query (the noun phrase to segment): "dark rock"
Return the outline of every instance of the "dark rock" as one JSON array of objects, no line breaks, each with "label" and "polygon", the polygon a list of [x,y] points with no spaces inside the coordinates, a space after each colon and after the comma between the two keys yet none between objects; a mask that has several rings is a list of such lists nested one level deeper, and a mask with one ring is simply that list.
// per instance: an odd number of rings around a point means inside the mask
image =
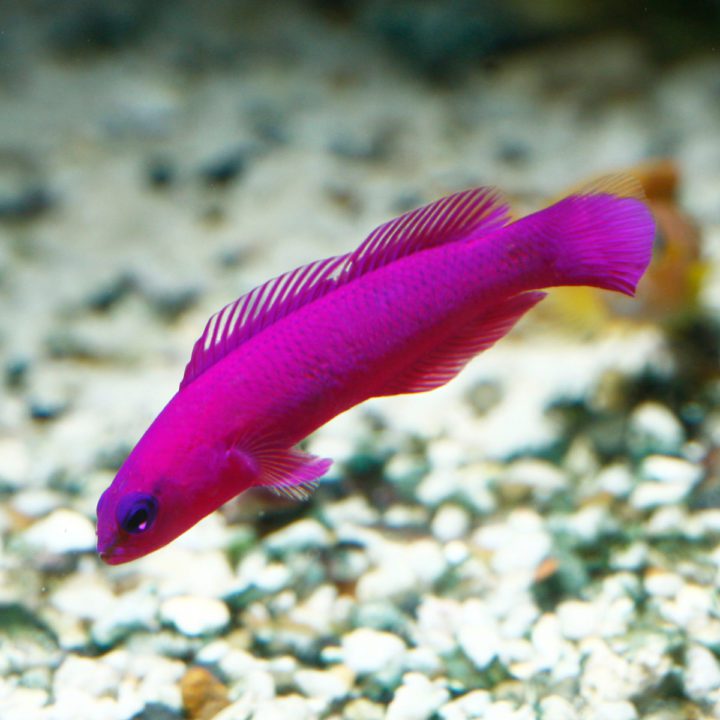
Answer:
[{"label": "dark rock", "polygon": [[66,329],[59,328],[49,333],[45,340],[45,347],[49,356],[55,359],[71,359],[85,361],[96,361],[104,359],[103,353],[84,338]]},{"label": "dark rock", "polygon": [[63,402],[53,401],[44,401],[40,399],[35,399],[30,402],[29,412],[32,419],[36,421],[43,422],[54,420],[61,416],[67,410],[67,404]]},{"label": "dark rock", "polygon": [[140,712],[132,716],[131,720],[184,720],[185,714],[160,703],[148,703]]},{"label": "dark rock", "polygon": [[332,153],[340,157],[353,160],[376,161],[386,158],[391,151],[394,133],[391,129],[383,129],[375,132],[358,135],[343,135],[331,141],[329,148]]},{"label": "dark rock", "polygon": [[499,160],[510,165],[518,165],[529,161],[530,149],[526,144],[520,141],[505,141],[500,144],[497,153]]},{"label": "dark rock", "polygon": [[424,201],[423,197],[416,191],[409,190],[400,193],[393,201],[392,206],[392,212],[400,214],[410,211],[423,205]]},{"label": "dark rock", "polygon": [[0,198],[0,220],[13,221],[32,220],[42,215],[52,208],[54,201],[50,192],[42,186],[30,186],[22,189],[16,194]]},{"label": "dark rock", "polygon": [[248,108],[246,112],[248,122],[254,134],[258,140],[267,145],[281,145],[287,143],[288,139],[288,134],[285,125],[285,116],[277,107],[264,102],[256,102]]},{"label": "dark rock", "polygon": [[49,44],[58,52],[68,55],[86,55],[92,53],[117,50],[131,45],[138,40],[143,30],[147,28],[148,10],[163,3],[146,3],[130,0],[114,3],[107,3],[100,0],[76,0],[64,4],[63,8],[56,12],[48,33]]},{"label": "dark rock", "polygon": [[375,630],[392,632],[396,634],[409,635],[409,625],[408,618],[401,612],[396,603],[385,601],[375,601],[356,605],[351,615],[351,625],[356,628],[367,627]]},{"label": "dark rock", "polygon": [[58,646],[57,638],[51,629],[41,620],[23,605],[16,603],[2,603],[0,607],[0,640],[9,640],[12,646],[16,647],[29,644],[38,646],[46,650],[51,650]]},{"label": "dark rock", "polygon": [[371,34],[379,36],[396,53],[419,72],[434,79],[449,80],[470,62],[483,59],[500,50],[520,45],[533,33],[526,23],[520,22],[513,4],[471,0],[427,0],[421,3],[401,0],[392,4],[377,1],[368,3],[361,13],[362,23]]},{"label": "dark rock", "polygon": [[167,322],[173,322],[195,305],[201,293],[195,288],[181,288],[179,289],[161,291],[146,291],[143,293],[151,305],[154,312],[162,319]]},{"label": "dark rock", "polygon": [[95,459],[95,464],[97,468],[113,471],[117,471],[126,459],[132,450],[132,446],[124,443],[121,443],[115,446],[104,448],[99,451]]},{"label": "dark rock", "polygon": [[27,381],[28,372],[30,368],[30,362],[29,358],[23,357],[15,357],[7,361],[5,368],[5,384],[8,389],[22,389]]},{"label": "dark rock", "polygon": [[166,189],[172,186],[176,180],[176,171],[174,166],[171,161],[164,159],[157,159],[148,164],[146,171],[147,182],[152,189]]},{"label": "dark rock", "polygon": [[54,199],[46,184],[40,163],[33,153],[17,148],[0,148],[0,221],[22,221],[33,220],[48,211],[54,205]]},{"label": "dark rock", "polygon": [[200,171],[200,175],[205,184],[211,187],[224,187],[230,184],[240,177],[246,168],[249,157],[249,150],[240,148],[225,152],[205,164]]},{"label": "dark rock", "polygon": [[133,291],[137,289],[137,283],[133,275],[129,273],[121,273],[104,285],[99,288],[91,294],[87,301],[87,305],[89,309],[95,312],[106,312],[110,310],[117,304],[129,295]]}]

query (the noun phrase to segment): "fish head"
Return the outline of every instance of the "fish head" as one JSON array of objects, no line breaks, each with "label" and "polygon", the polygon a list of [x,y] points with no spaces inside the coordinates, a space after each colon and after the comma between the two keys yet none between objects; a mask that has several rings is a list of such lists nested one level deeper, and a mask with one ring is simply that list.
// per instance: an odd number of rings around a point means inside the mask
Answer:
[{"label": "fish head", "polygon": [[153,552],[172,541],[232,497],[248,487],[250,481],[243,483],[235,467],[230,478],[226,451],[202,446],[173,447],[171,452],[162,452],[162,448],[141,441],[124,463],[111,484],[100,497],[97,507],[97,549],[100,556],[106,563],[113,565],[125,563]]}]

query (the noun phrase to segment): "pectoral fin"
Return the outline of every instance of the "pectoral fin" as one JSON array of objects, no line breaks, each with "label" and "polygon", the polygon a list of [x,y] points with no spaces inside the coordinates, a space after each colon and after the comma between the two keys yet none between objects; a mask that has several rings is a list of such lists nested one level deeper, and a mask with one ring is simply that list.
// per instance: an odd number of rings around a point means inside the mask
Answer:
[{"label": "pectoral fin", "polygon": [[307,499],[318,483],[319,478],[326,473],[332,464],[332,460],[311,455],[296,448],[282,448],[270,443],[266,444],[245,446],[242,442],[235,451],[244,458],[243,463],[255,470],[252,485],[258,487],[264,487],[279,495],[302,500]]}]

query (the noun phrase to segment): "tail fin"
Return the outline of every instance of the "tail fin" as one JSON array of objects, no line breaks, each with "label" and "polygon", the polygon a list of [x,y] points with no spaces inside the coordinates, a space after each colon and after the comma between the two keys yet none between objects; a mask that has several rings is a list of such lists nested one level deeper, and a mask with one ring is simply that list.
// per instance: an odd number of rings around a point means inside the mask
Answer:
[{"label": "tail fin", "polygon": [[637,285],[651,259],[655,227],[652,215],[642,199],[642,189],[627,176],[615,176],[603,179],[583,188],[554,204],[517,222],[517,229],[524,236],[542,244],[552,255],[550,276],[538,283],[538,287],[557,285],[587,285],[633,295]]}]

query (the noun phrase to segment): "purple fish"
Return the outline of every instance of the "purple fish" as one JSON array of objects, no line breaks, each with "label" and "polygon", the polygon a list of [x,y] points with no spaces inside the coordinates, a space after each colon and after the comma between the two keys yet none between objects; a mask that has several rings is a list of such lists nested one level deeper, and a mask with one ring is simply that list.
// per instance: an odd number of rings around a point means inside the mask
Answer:
[{"label": "purple fish", "polygon": [[506,203],[494,189],[479,188],[453,194],[378,227],[354,252],[316,261],[265,283],[213,315],[195,346],[178,391],[143,436],[98,502],[98,552],[107,563],[117,564],[136,559],[167,544],[231,498],[252,487],[264,487],[294,497],[305,498],[332,462],[298,450],[297,443],[341,412],[372,397],[429,391],[447,383],[476,355],[490,347],[546,295],[536,289],[553,286],[587,285],[632,295],[650,260],[655,227],[651,215],[628,179],[612,179],[585,189],[513,223]]}]

